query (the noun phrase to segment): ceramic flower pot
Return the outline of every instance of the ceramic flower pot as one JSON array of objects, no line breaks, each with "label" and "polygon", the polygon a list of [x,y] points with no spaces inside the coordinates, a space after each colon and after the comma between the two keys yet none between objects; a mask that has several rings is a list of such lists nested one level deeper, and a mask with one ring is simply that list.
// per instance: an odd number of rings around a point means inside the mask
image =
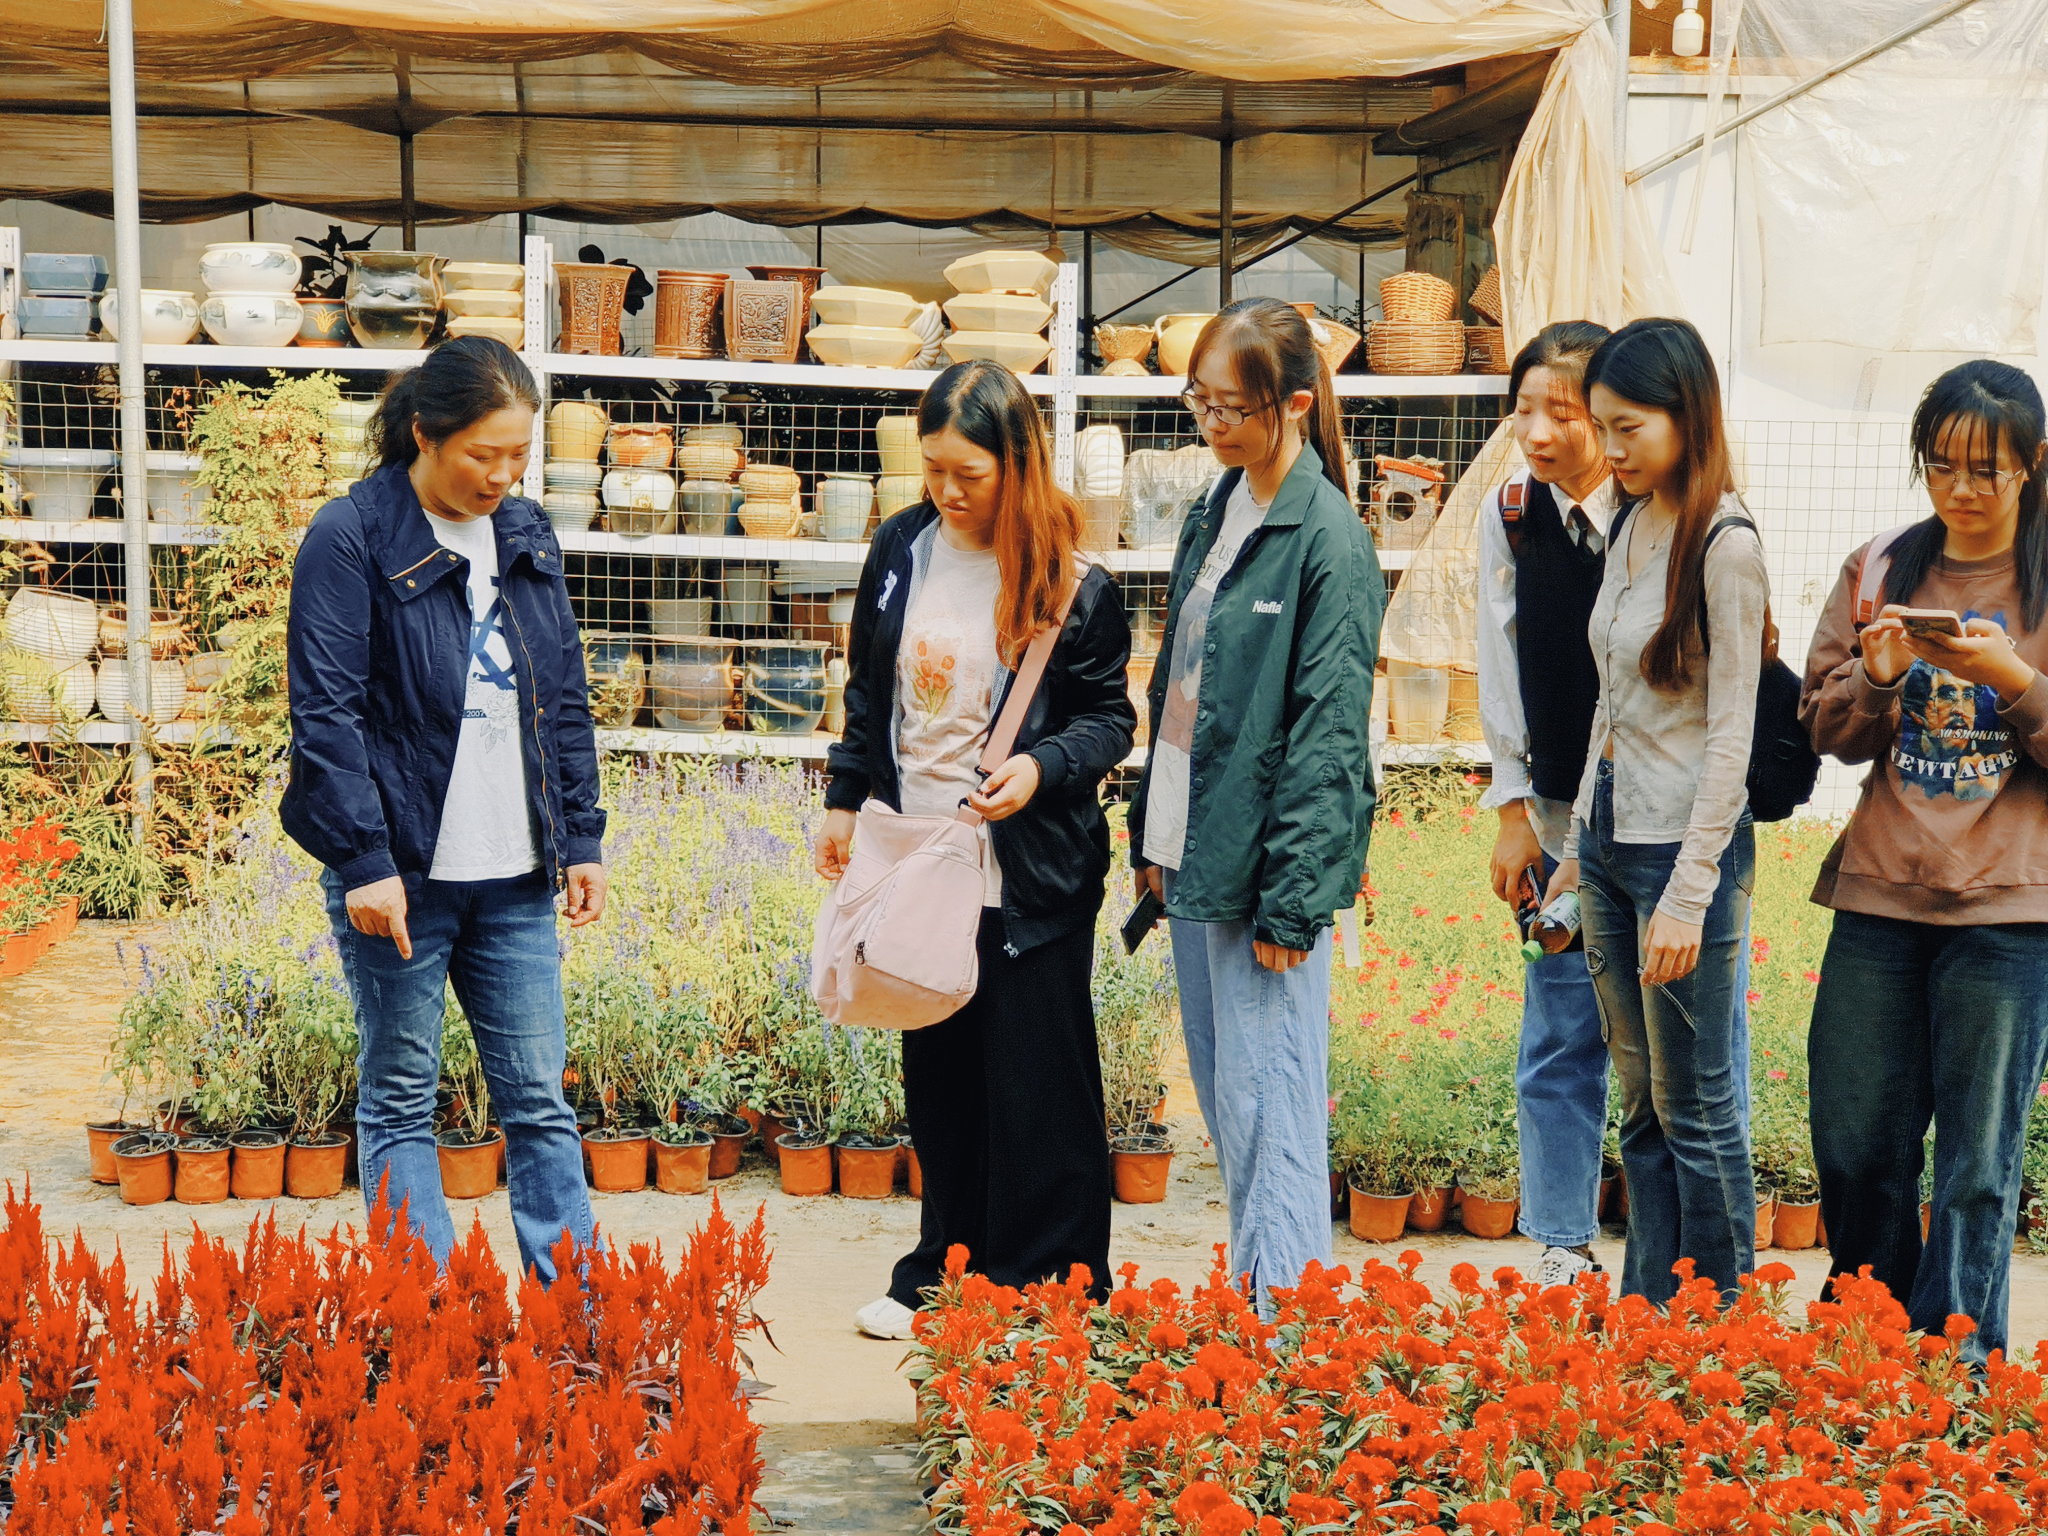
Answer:
[{"label": "ceramic flower pot", "polygon": [[653,1146],[656,1189],[664,1193],[683,1194],[701,1194],[707,1190],[711,1173],[711,1164],[715,1143],[707,1134],[701,1141],[679,1144],[656,1139]]},{"label": "ceramic flower pot", "polygon": [[1452,1188],[1445,1186],[1432,1186],[1418,1189],[1411,1198],[1406,1217],[1406,1224],[1415,1230],[1425,1232],[1439,1231],[1445,1226],[1451,1205]]},{"label": "ceramic flower pot", "polygon": [[815,499],[819,539],[838,542],[857,542],[863,537],[875,503],[874,481],[867,476],[850,474],[827,474],[819,484]]},{"label": "ceramic flower pot", "polygon": [[436,1150],[444,1196],[451,1199],[475,1199],[490,1194],[497,1186],[504,1139],[502,1132],[491,1130],[481,1140],[473,1141],[462,1131],[443,1131],[436,1136]]},{"label": "ceramic flower pot", "polygon": [[289,244],[259,242],[220,242],[206,245],[198,261],[201,278],[210,293],[266,293],[289,296],[296,290],[302,276],[302,260]]},{"label": "ceramic flower pot", "polygon": [[209,1204],[223,1202],[229,1195],[231,1147],[225,1139],[213,1137],[194,1137],[183,1140],[175,1150],[175,1197],[180,1204]]},{"label": "ceramic flower pot", "polygon": [[709,359],[723,356],[722,310],[728,274],[657,268],[654,354],[658,357]]},{"label": "ceramic flower pot", "polygon": [[40,587],[22,586],[8,599],[4,632],[9,645],[24,650],[62,670],[87,659],[98,639],[98,611],[91,600]]},{"label": "ceramic flower pot", "polygon": [[802,340],[805,305],[803,290],[798,282],[732,279],[727,284],[724,312],[728,356],[737,361],[789,364],[796,361]]},{"label": "ceramic flower pot", "polygon": [[172,1152],[178,1138],[162,1133],[140,1133],[121,1138],[110,1148],[117,1165],[117,1178],[123,1202],[132,1205],[150,1205],[164,1202],[171,1197],[173,1183]]},{"label": "ceramic flower pot", "polygon": [[779,1155],[781,1184],[785,1194],[793,1196],[818,1196],[831,1193],[833,1185],[832,1146],[821,1136],[785,1132],[776,1138],[775,1146]]},{"label": "ceramic flower pot", "polygon": [[[143,341],[147,345],[183,345],[192,342],[200,327],[199,305],[193,293],[181,290],[142,289],[140,297]],[[107,292],[100,300],[101,324],[109,339],[119,340],[118,288]]]},{"label": "ceramic flower pot", "polygon": [[1465,1230],[1471,1236],[1488,1239],[1507,1237],[1513,1230],[1519,1204],[1518,1199],[1488,1199],[1475,1194],[1470,1189],[1461,1189],[1458,1207]]},{"label": "ceramic flower pot", "polygon": [[674,458],[673,430],[665,426],[618,423],[608,428],[608,459],[613,468],[667,469]]},{"label": "ceramic flower pot", "polygon": [[838,1147],[838,1173],[839,1191],[844,1197],[862,1199],[887,1199],[894,1191],[898,1156],[897,1144],[889,1142],[868,1146],[842,1140]]},{"label": "ceramic flower pot", "polygon": [[1213,316],[1206,314],[1169,314],[1161,317],[1153,324],[1159,352],[1159,368],[1162,375],[1183,376],[1187,373],[1192,349],[1202,330]]},{"label": "ceramic flower pot", "polygon": [[750,730],[766,734],[803,734],[815,731],[824,709],[826,646],[808,642],[764,641],[748,645],[741,688]]},{"label": "ceramic flower pot", "polygon": [[1772,1245],[1780,1250],[1797,1251],[1814,1247],[1817,1235],[1820,1206],[1818,1200],[1807,1202],[1789,1202],[1780,1197],[1777,1202],[1772,1224]]},{"label": "ceramic flower pot", "polygon": [[878,419],[875,424],[875,435],[883,476],[922,476],[922,465],[917,420],[916,416],[886,416]]},{"label": "ceramic flower pot", "polygon": [[442,291],[438,276],[444,260],[430,253],[398,251],[364,251],[348,253],[350,271],[345,292],[348,323],[358,343],[366,348],[405,350],[424,348],[440,317]]},{"label": "ceramic flower pot", "polygon": [[1349,1186],[1349,1225],[1353,1236],[1361,1240],[1381,1243],[1397,1240],[1405,1229],[1409,1207],[1414,1198],[1414,1191],[1393,1195],[1370,1194],[1354,1183]]},{"label": "ceramic flower pot", "polygon": [[297,338],[297,346],[309,348],[339,348],[351,345],[352,334],[348,321],[346,300],[334,298],[303,298],[299,300],[302,313],[302,322]]},{"label": "ceramic flower pot", "polygon": [[[150,663],[150,703],[148,717],[152,723],[162,725],[178,719],[183,710],[187,689],[183,665],[176,660],[157,660]],[[111,722],[130,723],[138,713],[131,710],[129,668],[126,660],[112,657],[98,668],[95,694],[101,714]]]},{"label": "ceramic flower pot", "polygon": [[238,1200],[276,1199],[283,1193],[287,1147],[285,1134],[274,1130],[243,1130],[231,1136],[230,1193]]},{"label": "ceramic flower pot", "polygon": [[596,263],[555,263],[561,318],[558,351],[569,354],[616,356],[622,352],[621,326],[623,306],[633,269],[624,265]]},{"label": "ceramic flower pot", "polygon": [[608,414],[602,406],[588,401],[561,401],[552,407],[548,416],[548,458],[553,460],[595,463],[604,445],[610,426]]},{"label": "ceramic flower pot", "polygon": [[1156,1136],[1124,1136],[1111,1141],[1114,1194],[1123,1203],[1159,1203],[1164,1201],[1172,1154],[1170,1143]]},{"label": "ceramic flower pot", "polygon": [[329,1198],[338,1194],[343,1186],[352,1138],[330,1131],[302,1139],[293,1139],[288,1145],[285,1163],[285,1191],[294,1198],[309,1199]]},{"label": "ceramic flower pot", "polygon": [[648,1133],[644,1131],[600,1129],[584,1134],[583,1141],[591,1188],[602,1193],[627,1192],[645,1189],[648,1179]]},{"label": "ceramic flower pot", "polygon": [[214,344],[225,346],[277,348],[292,344],[304,323],[301,305],[287,293],[214,291],[199,306],[200,321]]},{"label": "ceramic flower pot", "polygon": [[664,729],[718,730],[737,701],[731,643],[708,640],[654,641],[653,660],[649,670],[649,695],[656,722]]},{"label": "ceramic flower pot", "polygon": [[112,1185],[119,1183],[119,1165],[113,1153],[114,1144],[129,1136],[150,1131],[150,1126],[117,1120],[87,1124],[90,1178],[93,1183]]},{"label": "ceramic flower pot", "polygon": [[[814,297],[826,268],[796,265],[750,265],[747,270],[753,279],[765,282],[791,282],[798,290],[797,328],[800,336],[808,328]],[[806,360],[816,361],[805,352]]]}]

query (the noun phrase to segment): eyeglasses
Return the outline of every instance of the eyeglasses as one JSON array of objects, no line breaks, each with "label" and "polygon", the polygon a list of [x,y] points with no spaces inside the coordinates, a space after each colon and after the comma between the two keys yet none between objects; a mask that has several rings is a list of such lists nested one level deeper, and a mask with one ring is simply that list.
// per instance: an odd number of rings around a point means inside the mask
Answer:
[{"label": "eyeglasses", "polygon": [[1242,424],[1247,418],[1247,412],[1243,409],[1212,404],[1196,394],[1192,389],[1179,396],[1183,403],[1198,420],[1213,419],[1221,426],[1234,427]]},{"label": "eyeglasses", "polygon": [[2001,471],[1982,469],[1962,469],[1935,460],[1924,464],[1924,478],[1930,489],[1947,492],[1962,482],[1973,493],[1991,496],[2000,494],[2007,483],[2020,477],[2023,472],[2018,470]]}]

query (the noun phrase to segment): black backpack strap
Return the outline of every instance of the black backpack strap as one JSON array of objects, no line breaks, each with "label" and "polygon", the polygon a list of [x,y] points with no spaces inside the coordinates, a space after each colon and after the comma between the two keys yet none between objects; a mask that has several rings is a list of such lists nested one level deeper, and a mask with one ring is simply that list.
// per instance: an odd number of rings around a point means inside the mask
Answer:
[{"label": "black backpack strap", "polygon": [[[1703,649],[1707,654],[1711,652],[1704,570],[1706,558],[1716,537],[1725,529],[1738,526],[1747,528],[1760,539],[1760,531],[1748,516],[1740,514],[1717,519],[1708,530],[1702,545],[1702,585],[1699,620]],[[1766,615],[1767,642],[1769,642],[1774,630],[1767,608]],[[1771,649],[1775,655],[1775,645],[1771,642]]]},{"label": "black backpack strap", "polygon": [[1519,562],[1526,536],[1526,527],[1523,520],[1527,507],[1529,480],[1518,477],[1512,477],[1500,487],[1498,500],[1500,517],[1512,557]]}]

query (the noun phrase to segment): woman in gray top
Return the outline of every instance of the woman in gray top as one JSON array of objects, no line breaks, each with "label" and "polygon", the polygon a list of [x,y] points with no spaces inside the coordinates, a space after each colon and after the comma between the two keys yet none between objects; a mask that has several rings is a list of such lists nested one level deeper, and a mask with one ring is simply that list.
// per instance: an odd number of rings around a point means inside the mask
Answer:
[{"label": "woman in gray top", "polygon": [[1678,1288],[1672,1266],[1683,1257],[1730,1295],[1753,1264],[1754,1196],[1747,1120],[1736,1069],[1737,971],[1754,880],[1754,848],[1746,785],[1769,595],[1762,546],[1733,491],[1716,372],[1698,332],[1683,320],[1649,319],[1628,325],[1600,347],[1587,367],[1588,400],[1625,501],[1610,530],[1605,573],[1588,628],[1601,686],[1588,761],[1553,891],[1581,888],[1587,957],[1622,1092],[1621,1148],[1631,1203],[1622,1290],[1664,1304]]}]

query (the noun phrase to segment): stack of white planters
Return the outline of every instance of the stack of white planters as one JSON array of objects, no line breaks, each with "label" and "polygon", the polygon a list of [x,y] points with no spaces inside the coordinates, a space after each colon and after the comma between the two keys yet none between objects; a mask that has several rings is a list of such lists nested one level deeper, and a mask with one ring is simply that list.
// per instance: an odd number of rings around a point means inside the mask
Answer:
[{"label": "stack of white planters", "polygon": [[942,345],[952,362],[982,359],[998,362],[1021,376],[1036,370],[1050,353],[1051,345],[1043,333],[1054,312],[1046,300],[1059,268],[1048,258],[1035,251],[995,250],[964,258],[947,267],[945,275],[959,293],[943,307],[954,329]]},{"label": "stack of white planters", "polygon": [[259,242],[222,242],[207,245],[198,263],[208,293],[199,305],[198,319],[214,343],[227,346],[278,348],[290,345],[299,334],[304,314],[294,295],[301,279],[302,261],[289,245]]}]

